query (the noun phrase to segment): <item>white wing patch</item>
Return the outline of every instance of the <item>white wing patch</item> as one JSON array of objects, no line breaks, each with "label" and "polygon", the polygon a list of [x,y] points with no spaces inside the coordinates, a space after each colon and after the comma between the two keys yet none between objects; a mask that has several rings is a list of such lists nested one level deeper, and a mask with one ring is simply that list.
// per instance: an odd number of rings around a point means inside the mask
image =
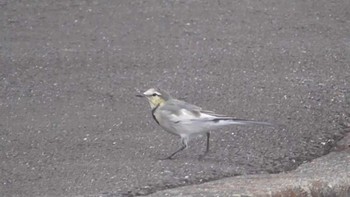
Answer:
[{"label": "white wing patch", "polygon": [[170,120],[173,122],[177,123],[181,122],[184,123],[188,123],[193,121],[204,120],[210,120],[216,117],[208,114],[198,112],[194,112],[186,109],[180,109],[178,114],[171,114],[171,116]]}]

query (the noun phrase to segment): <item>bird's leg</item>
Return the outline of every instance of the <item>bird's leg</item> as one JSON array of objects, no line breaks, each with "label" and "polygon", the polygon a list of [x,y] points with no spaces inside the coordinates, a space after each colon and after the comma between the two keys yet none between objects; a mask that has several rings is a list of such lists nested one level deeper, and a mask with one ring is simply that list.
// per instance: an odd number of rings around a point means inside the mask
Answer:
[{"label": "bird's leg", "polygon": [[173,156],[179,152],[185,149],[186,147],[187,146],[183,146],[181,147],[169,156],[164,159],[172,159]]},{"label": "bird's leg", "polygon": [[209,142],[210,138],[210,132],[207,132],[206,135],[207,137],[206,150],[203,155],[200,155],[199,159],[203,159],[207,154],[209,151],[209,146],[210,148],[209,144],[210,140]]},{"label": "bird's leg", "polygon": [[207,138],[207,142],[205,154],[207,154],[209,151],[209,144],[210,136],[210,132],[207,132],[206,134]]},{"label": "bird's leg", "polygon": [[187,149],[187,140],[188,142],[187,138],[181,138],[181,140],[182,146],[177,150],[169,156],[164,159],[173,159],[171,158],[179,152],[185,149],[186,147]]},{"label": "bird's leg", "polygon": [[204,159],[204,157],[208,154],[209,150],[210,145],[209,147],[210,139],[210,132],[207,132],[206,135],[207,137],[206,150],[204,153],[205,154],[200,155],[199,157],[200,161],[202,159]]}]

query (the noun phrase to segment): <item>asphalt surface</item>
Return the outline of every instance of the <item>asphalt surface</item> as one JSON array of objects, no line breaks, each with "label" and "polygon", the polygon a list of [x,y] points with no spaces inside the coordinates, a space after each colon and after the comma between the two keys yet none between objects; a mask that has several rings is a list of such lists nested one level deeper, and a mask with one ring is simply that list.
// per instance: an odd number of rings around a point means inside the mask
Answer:
[{"label": "asphalt surface", "polygon": [[[348,0],[330,1],[323,0],[295,1],[195,1],[99,1],[95,0],[79,1],[8,1],[0,0],[0,196],[71,196],[82,195],[127,196],[147,194],[169,188],[199,183],[237,175],[277,173],[295,169],[299,166],[327,153],[346,132],[350,125],[350,16]],[[179,139],[163,131],[153,120],[147,102],[133,96],[151,87],[159,87],[167,90],[174,96],[216,112],[242,118],[272,122],[279,126],[274,128],[232,126],[212,133],[210,154],[203,159],[199,159],[205,148],[205,137],[192,140],[189,148],[172,160],[159,160],[179,147]]]}]

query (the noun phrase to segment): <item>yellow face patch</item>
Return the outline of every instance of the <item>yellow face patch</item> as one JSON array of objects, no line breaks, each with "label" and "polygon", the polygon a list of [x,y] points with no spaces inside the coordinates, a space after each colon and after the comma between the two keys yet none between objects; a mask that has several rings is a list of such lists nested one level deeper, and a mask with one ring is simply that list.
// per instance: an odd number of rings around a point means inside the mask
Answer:
[{"label": "yellow face patch", "polygon": [[150,104],[152,109],[159,105],[160,106],[164,104],[165,102],[165,100],[159,96],[150,96],[152,97],[148,97],[148,100]]}]

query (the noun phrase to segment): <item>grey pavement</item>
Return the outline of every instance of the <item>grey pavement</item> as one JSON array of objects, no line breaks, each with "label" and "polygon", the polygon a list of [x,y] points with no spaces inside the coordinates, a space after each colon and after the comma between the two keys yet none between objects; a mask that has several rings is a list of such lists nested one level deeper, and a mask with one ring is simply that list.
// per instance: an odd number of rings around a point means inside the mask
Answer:
[{"label": "grey pavement", "polygon": [[[334,150],[339,154],[346,145],[335,148],[336,143],[350,131],[350,0],[333,1],[319,0],[298,1],[278,0],[259,1],[191,0],[110,1],[104,0],[64,1],[41,0],[29,1],[0,1],[0,196],[122,196],[145,195],[168,189],[202,183],[234,176],[239,179],[246,177],[290,172]],[[279,126],[275,128],[232,126],[211,133],[211,152],[203,159],[199,159],[205,148],[205,138],[199,137],[190,142],[190,147],[172,160],[159,160],[179,147],[178,138],[165,132],[153,121],[147,102],[133,96],[151,87],[158,87],[166,90],[176,97],[222,114],[248,119],[272,122]]]}]

